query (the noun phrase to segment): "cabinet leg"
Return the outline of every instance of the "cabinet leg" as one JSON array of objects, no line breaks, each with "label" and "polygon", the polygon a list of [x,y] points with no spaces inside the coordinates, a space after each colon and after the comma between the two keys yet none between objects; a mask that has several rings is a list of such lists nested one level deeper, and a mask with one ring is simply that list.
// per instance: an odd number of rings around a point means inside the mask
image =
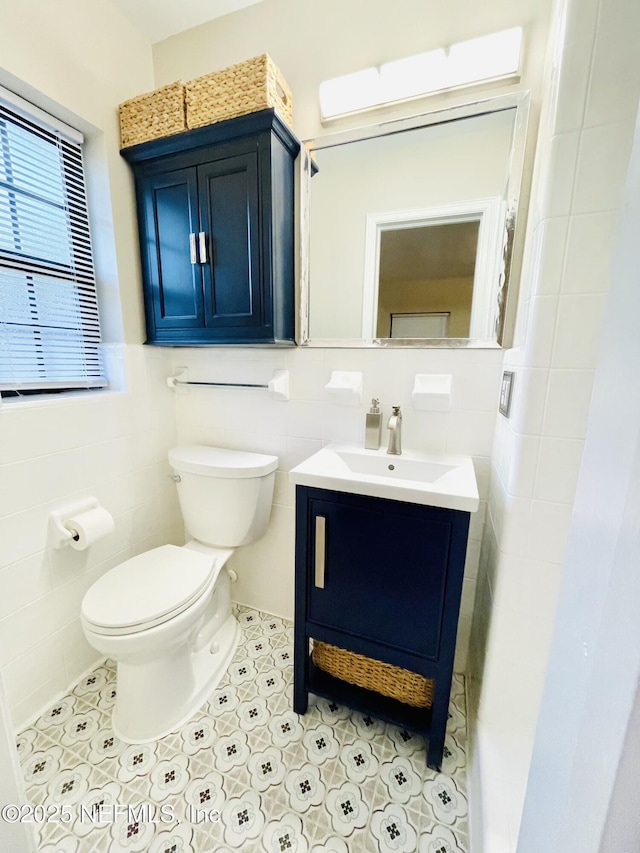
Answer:
[{"label": "cabinet leg", "polygon": [[294,644],[294,676],[293,709],[295,713],[302,715],[306,713],[308,706],[308,689],[307,691],[309,658],[308,651],[308,641],[303,631],[295,631]]},{"label": "cabinet leg", "polygon": [[429,741],[427,760],[427,766],[434,771],[440,772],[442,763],[444,744],[442,738],[435,739],[433,731]]},{"label": "cabinet leg", "polygon": [[293,705],[293,709],[296,714],[303,715],[305,714],[308,708],[308,692],[304,686],[300,687],[298,682],[294,675],[294,686]]},{"label": "cabinet leg", "polygon": [[445,688],[444,684],[439,691],[437,683],[432,709],[432,718],[427,757],[427,764],[429,768],[439,772],[442,764],[450,695],[450,683]]}]

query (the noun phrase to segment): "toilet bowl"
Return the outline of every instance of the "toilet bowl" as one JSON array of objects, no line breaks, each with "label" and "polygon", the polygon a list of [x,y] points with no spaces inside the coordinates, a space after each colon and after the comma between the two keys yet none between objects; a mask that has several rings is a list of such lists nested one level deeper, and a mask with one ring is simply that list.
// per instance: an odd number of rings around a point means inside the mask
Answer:
[{"label": "toilet bowl", "polygon": [[127,743],[141,743],[160,738],[186,722],[216,687],[232,659],[240,637],[240,628],[231,611],[231,580],[226,564],[236,547],[258,540],[266,531],[272,502],[277,457],[204,446],[190,446],[169,451],[169,461],[174,470],[186,530],[193,539],[183,546],[165,545],[139,555],[111,569],[88,590],[82,602],[81,621],[88,643],[117,662],[117,694],[113,714],[114,734]]}]

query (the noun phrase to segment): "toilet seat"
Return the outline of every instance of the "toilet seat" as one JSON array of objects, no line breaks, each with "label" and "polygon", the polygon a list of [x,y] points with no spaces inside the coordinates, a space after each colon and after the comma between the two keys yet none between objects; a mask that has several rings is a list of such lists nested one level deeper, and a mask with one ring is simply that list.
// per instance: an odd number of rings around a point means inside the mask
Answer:
[{"label": "toilet seat", "polygon": [[219,570],[219,562],[214,555],[166,544],[125,561],[109,571],[94,583],[82,601],[82,617],[94,632],[104,634],[129,634],[139,632],[163,623],[185,611],[215,583]]}]

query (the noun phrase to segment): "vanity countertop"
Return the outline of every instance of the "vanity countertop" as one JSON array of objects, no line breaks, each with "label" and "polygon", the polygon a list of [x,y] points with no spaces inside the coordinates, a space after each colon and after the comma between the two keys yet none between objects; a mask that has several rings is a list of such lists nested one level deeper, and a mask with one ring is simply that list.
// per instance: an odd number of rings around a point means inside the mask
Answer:
[{"label": "vanity countertop", "polygon": [[428,454],[408,449],[398,456],[387,454],[386,449],[368,450],[355,445],[341,444],[329,444],[292,469],[289,475],[290,481],[299,485],[445,508],[474,513],[478,509],[479,499],[473,461],[469,456]]}]

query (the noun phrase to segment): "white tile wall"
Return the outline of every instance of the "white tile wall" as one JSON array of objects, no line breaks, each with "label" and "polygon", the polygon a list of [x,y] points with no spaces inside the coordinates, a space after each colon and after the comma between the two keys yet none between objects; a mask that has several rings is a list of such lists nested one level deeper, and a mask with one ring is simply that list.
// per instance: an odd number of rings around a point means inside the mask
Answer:
[{"label": "white tile wall", "polygon": [[[534,499],[531,503],[531,510],[523,554],[534,559],[560,565],[563,563],[566,547],[572,508],[571,504],[555,503]],[[553,613],[554,609],[553,600],[550,596],[547,602],[547,606]],[[536,657],[540,653],[536,648]]]},{"label": "white tile wall", "polygon": [[[568,232],[564,273],[562,280],[563,293],[599,293],[606,292],[608,281],[608,266],[610,259],[609,248],[611,244],[615,215],[611,210],[572,216]],[[562,271],[562,267],[558,265],[558,276]]]},{"label": "white tile wall", "polygon": [[505,485],[506,491],[514,497],[527,498],[531,497],[534,490],[540,440],[538,436],[532,435],[521,435],[510,432],[510,440],[514,443],[512,463],[509,467]]},{"label": "white tile wall", "polygon": [[541,500],[562,503],[573,504],[582,453],[584,443],[580,440],[550,437],[542,437],[540,441],[540,446],[535,483],[535,493]]},{"label": "white tile wall", "polygon": [[535,272],[535,278],[539,283],[539,287],[536,292],[540,295],[553,295],[559,293],[561,285],[564,256],[567,249],[567,233],[569,229],[569,220],[567,216],[546,219],[541,222],[536,230],[540,240],[539,251],[539,268]]},{"label": "white tile wall", "polygon": [[599,333],[602,321],[606,297],[605,293],[580,293],[560,296],[558,306],[552,357],[554,368],[595,368],[598,353]]},{"label": "white tile wall", "polygon": [[546,184],[539,205],[545,212],[545,217],[540,218],[564,216],[570,213],[574,179],[580,140],[580,134],[576,131],[562,133],[558,133],[552,137],[550,149],[551,153],[550,171],[554,172],[555,180]]},{"label": "white tile wall", "polygon": [[[612,236],[627,165],[640,92],[640,62],[636,34],[640,25],[640,7],[632,0],[570,0],[558,4],[557,34],[564,40],[551,51],[534,180],[521,292],[528,295],[519,308],[520,349],[505,354],[505,365],[516,371],[511,419],[498,422],[493,453],[489,513],[477,582],[476,617],[472,630],[471,693],[478,710],[477,739],[482,781],[493,779],[492,789],[481,808],[485,850],[516,848],[537,713],[542,692],[560,580],[589,409],[594,372],[599,356],[599,334],[609,287]],[[476,803],[482,803],[482,791],[477,791]]]},{"label": "white tile wall", "polygon": [[[585,128],[582,133],[573,198],[572,213],[577,214],[615,210],[620,199],[630,154],[631,138],[629,131],[629,120]],[[622,92],[630,86],[631,81],[625,79],[621,83]],[[637,96],[634,107],[637,109]]]},{"label": "white tile wall", "polygon": [[[265,383],[277,367],[290,370],[291,398],[288,402],[273,401],[263,390],[195,388],[176,396],[178,438],[181,443],[200,442],[277,454],[280,459],[272,517],[267,535],[257,543],[238,550],[231,561],[240,576],[233,594],[239,602],[289,618],[293,617],[295,489],[288,482],[288,470],[331,441],[363,444],[365,416],[373,396],[380,398],[384,418],[397,403],[403,407],[403,447],[432,452],[473,455],[481,500],[480,510],[472,519],[456,663],[459,672],[465,669],[486,500],[488,493],[489,467],[502,365],[501,350],[380,350],[313,348],[273,351],[225,348],[218,350],[176,350],[173,355],[174,367],[187,366],[190,380]],[[411,397],[415,373],[452,373],[452,403],[450,412],[418,412],[413,409]],[[324,389],[333,370],[363,371],[364,398],[360,407],[338,405],[328,398]]]},{"label": "white tile wall", "polygon": [[[15,726],[21,725],[80,675],[98,655],[84,640],[79,619],[81,599],[88,586],[108,568],[153,545],[182,540],[182,527],[165,453],[175,441],[175,398],[164,382],[170,370],[169,354],[157,349],[130,346],[110,349],[109,364],[126,384],[126,391],[2,403],[0,407],[0,650],[0,665]],[[116,524],[114,533],[82,552],[69,549],[53,550],[48,538],[49,510],[92,494],[113,514]]]},{"label": "white tile wall", "polygon": [[[548,368],[532,368],[525,366],[517,369],[512,388],[512,404],[509,428],[517,433],[537,435],[541,433],[545,402],[548,388],[549,374]],[[515,368],[505,360],[505,368],[510,369]]]},{"label": "white tile wall", "polygon": [[539,296],[533,295],[529,303],[529,313],[526,342],[526,350],[527,364],[534,368],[545,368],[549,366],[552,358],[553,343],[557,320],[559,297],[552,295]]},{"label": "white tile wall", "polygon": [[594,371],[590,369],[565,369],[559,367],[550,371],[549,376],[542,431],[543,435],[567,438],[584,438],[586,427],[586,420],[590,403]]}]

